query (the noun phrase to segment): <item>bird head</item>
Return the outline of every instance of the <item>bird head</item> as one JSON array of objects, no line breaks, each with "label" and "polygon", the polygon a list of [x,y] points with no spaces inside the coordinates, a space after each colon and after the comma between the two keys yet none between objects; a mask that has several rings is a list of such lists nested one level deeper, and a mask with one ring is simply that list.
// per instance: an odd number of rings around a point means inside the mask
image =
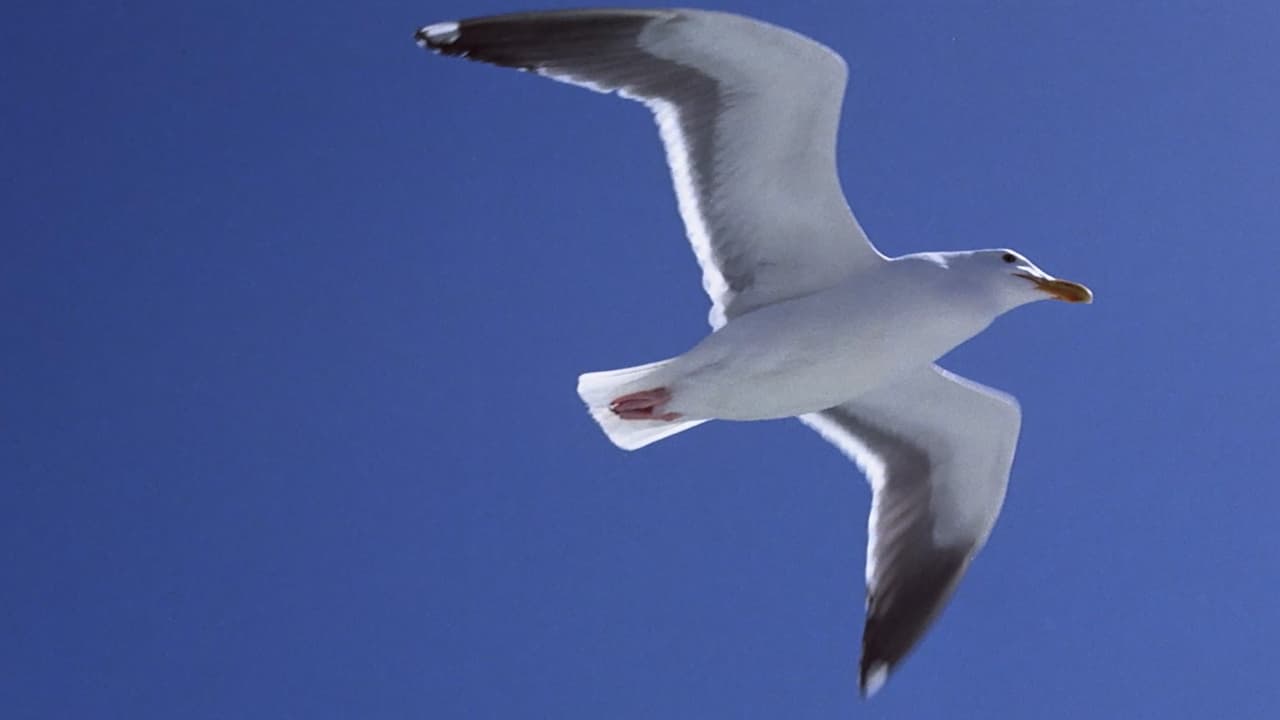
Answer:
[{"label": "bird head", "polygon": [[1005,310],[1039,300],[1053,299],[1072,303],[1092,303],[1092,292],[1082,284],[1053,277],[1017,252],[1007,249],[973,251],[960,263],[953,263],[952,267],[962,267],[994,293]]}]

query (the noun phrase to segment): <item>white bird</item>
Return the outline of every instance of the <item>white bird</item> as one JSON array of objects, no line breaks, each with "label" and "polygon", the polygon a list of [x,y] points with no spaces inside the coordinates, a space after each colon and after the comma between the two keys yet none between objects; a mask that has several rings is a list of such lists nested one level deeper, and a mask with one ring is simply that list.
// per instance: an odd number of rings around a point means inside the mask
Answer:
[{"label": "white bird", "polygon": [[523,13],[426,25],[415,34],[418,43],[431,51],[519,69],[641,102],[656,115],[681,214],[710,298],[713,333],[683,355],[647,365],[580,376],[578,392],[611,441],[630,451],[712,419],[749,420],[797,416],[856,462],[873,486],[866,565],[867,603],[859,683],[864,696],[876,692],[938,614],[995,523],[1004,498],[1020,425],[1020,410],[1014,398],[947,372],[933,362],[1016,306],[1047,298],[1090,303],[1092,293],[1082,285],[1053,278],[1016,252],[1007,249],[919,253],[889,259],[872,246],[845,201],[836,172],[835,145],[847,69],[842,59],[828,48],[792,31],[741,16],[693,10],[572,10]]}]

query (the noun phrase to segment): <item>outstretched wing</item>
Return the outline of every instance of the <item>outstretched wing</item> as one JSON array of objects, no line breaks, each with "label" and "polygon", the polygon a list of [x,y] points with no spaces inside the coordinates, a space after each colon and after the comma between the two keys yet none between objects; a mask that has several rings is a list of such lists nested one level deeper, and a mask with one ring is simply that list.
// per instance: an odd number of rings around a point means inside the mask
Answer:
[{"label": "outstretched wing", "polygon": [[714,327],[755,308],[831,286],[861,267],[885,261],[866,238],[845,201],[836,172],[835,144],[847,70],[840,57],[824,46],[789,30],[736,15],[690,10],[575,10],[523,13],[434,24],[417,31],[418,43],[436,52],[534,72],[558,80],[644,102],[656,116],[675,187],[680,213],[703,273],[703,284],[713,304],[709,320]]},{"label": "outstretched wing", "polygon": [[869,521],[866,577],[868,596],[859,682],[865,695],[873,694],[922,636],[951,595],[972,558],[985,542],[1002,506],[1020,426],[1020,411],[1014,398],[959,377],[933,365],[887,387],[825,411],[800,417],[858,464],[874,489]]}]

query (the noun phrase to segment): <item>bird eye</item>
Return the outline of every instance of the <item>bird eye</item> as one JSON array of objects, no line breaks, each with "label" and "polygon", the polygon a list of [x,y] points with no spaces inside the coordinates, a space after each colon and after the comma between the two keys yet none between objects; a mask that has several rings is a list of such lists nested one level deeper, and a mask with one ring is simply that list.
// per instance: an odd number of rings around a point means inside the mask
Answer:
[{"label": "bird eye", "polygon": [[1012,253],[1005,252],[1002,257],[1003,262],[1011,264],[1016,263],[1018,260],[1017,256]]}]

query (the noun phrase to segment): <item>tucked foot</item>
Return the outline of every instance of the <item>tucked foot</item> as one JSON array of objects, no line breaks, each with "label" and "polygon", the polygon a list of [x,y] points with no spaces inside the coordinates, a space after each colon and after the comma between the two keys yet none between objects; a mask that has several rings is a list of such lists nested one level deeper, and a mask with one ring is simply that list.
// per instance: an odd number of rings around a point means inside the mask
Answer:
[{"label": "tucked foot", "polygon": [[664,387],[627,394],[614,399],[610,404],[610,410],[622,419],[633,420],[650,420],[673,421],[682,417],[679,413],[669,412],[662,413],[661,408],[671,399],[671,392]]}]

